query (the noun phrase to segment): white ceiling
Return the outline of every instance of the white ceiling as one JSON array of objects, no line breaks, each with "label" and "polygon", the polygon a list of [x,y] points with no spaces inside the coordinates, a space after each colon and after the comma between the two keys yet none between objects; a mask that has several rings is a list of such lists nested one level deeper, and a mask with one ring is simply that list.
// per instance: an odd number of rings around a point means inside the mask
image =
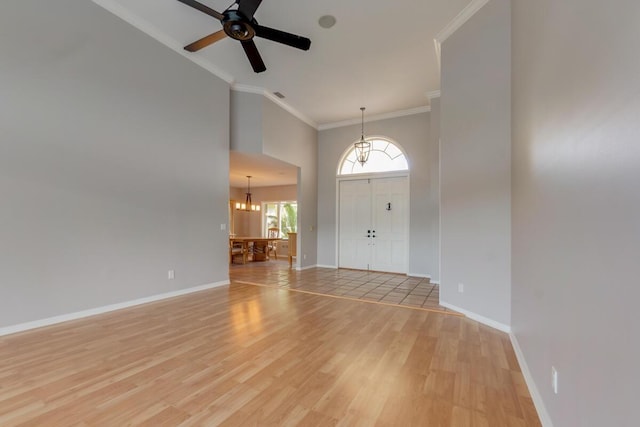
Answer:
[{"label": "white ceiling", "polygon": [[[217,20],[175,0],[93,0],[157,39],[236,85],[261,88],[269,92],[279,91],[286,96],[285,103],[315,125],[320,125],[360,118],[360,106],[366,106],[366,115],[376,115],[428,106],[429,101],[425,93],[440,89],[439,68],[433,40],[437,34],[469,4],[472,0],[325,0],[321,1],[263,0],[255,15],[256,20],[262,25],[305,36],[312,40],[311,49],[306,52],[256,37],[256,43],[267,67],[267,72],[254,74],[239,42],[226,38],[196,53],[184,52],[181,47],[222,28]],[[204,4],[218,11],[226,9],[233,0],[199,0]],[[335,15],[338,24],[326,30],[318,25],[318,19],[325,14]]]},{"label": "white ceiling", "polygon": [[247,175],[252,176],[251,181],[251,187],[277,186],[280,185],[295,185],[297,182],[297,167],[273,158],[263,155],[248,154],[235,151],[230,151],[230,170],[229,183],[230,187],[243,188],[247,188]]}]

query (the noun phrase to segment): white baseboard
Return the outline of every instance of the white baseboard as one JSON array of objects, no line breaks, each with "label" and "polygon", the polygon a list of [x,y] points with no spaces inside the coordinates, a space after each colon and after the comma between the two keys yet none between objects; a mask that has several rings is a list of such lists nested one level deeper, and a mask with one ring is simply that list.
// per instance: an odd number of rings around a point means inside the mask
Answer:
[{"label": "white baseboard", "polygon": [[335,265],[323,265],[319,264],[315,266],[318,268],[322,268],[333,269],[337,269],[339,268]]},{"label": "white baseboard", "polygon": [[510,331],[509,336],[524,378],[538,414],[538,416],[543,427],[553,427],[551,419],[534,380],[528,367],[526,360],[515,335]]},{"label": "white baseboard", "polygon": [[407,276],[412,277],[422,278],[431,279],[431,276],[429,275],[417,273],[407,273]]},{"label": "white baseboard", "polygon": [[440,300],[439,304],[444,307],[458,312],[464,315],[469,318],[485,325],[499,330],[503,332],[510,333],[512,328],[510,326],[485,317],[461,308]]},{"label": "white baseboard", "polygon": [[20,332],[52,325],[64,322],[83,318],[105,313],[134,306],[162,300],[222,286],[230,284],[229,280],[228,280],[165,293],[109,305],[47,318],[0,328],[0,336],[3,336]]},{"label": "white baseboard", "polygon": [[407,273],[407,276],[411,277],[424,278],[429,279],[430,283],[438,285],[440,285],[440,281],[438,280],[432,280],[432,276],[427,274],[413,273]]},{"label": "white baseboard", "polygon": [[318,267],[317,265],[310,265],[312,266],[300,267],[296,267],[297,272],[298,271],[302,271],[312,269]]}]

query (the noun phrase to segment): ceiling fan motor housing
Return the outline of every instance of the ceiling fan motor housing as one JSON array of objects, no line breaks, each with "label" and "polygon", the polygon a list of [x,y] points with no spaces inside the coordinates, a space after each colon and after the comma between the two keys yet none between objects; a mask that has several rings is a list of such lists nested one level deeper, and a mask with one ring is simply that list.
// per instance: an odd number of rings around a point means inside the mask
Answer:
[{"label": "ceiling fan motor housing", "polygon": [[230,37],[236,40],[242,41],[251,40],[255,35],[255,31],[251,26],[247,18],[245,18],[238,10],[228,10],[223,13],[223,19],[221,20],[225,33]]}]

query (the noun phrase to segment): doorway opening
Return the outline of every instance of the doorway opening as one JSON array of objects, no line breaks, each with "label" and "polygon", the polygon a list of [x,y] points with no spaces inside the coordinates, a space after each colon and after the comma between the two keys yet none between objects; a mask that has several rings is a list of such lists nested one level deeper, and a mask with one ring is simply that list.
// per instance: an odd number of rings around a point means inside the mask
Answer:
[{"label": "doorway opening", "polygon": [[[235,269],[266,262],[288,264],[297,261],[295,250],[297,246],[297,230],[300,168],[262,154],[253,154],[230,151],[229,184],[229,267]],[[245,206],[248,202],[244,202],[250,193],[252,208]],[[246,185],[246,176],[251,176],[251,188]]]}]

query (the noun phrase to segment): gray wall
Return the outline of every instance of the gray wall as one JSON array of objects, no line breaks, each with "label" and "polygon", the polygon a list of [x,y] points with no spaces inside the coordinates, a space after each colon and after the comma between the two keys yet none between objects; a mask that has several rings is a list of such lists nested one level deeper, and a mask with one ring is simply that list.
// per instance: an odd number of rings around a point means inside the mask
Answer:
[{"label": "gray wall", "polygon": [[318,169],[317,164],[318,142],[318,133],[315,129],[292,115],[268,99],[263,97],[263,130],[264,154],[286,162],[299,167],[298,172],[298,255],[297,263],[301,268],[317,265],[317,219],[318,197]]},{"label": "gray wall", "polygon": [[[513,1],[513,253],[512,326],[554,425],[565,427],[636,426],[640,417],[637,388],[640,375],[640,338],[637,308],[640,295],[638,262],[640,254],[640,59],[638,52],[640,5],[637,1],[553,0],[523,1]],[[551,365],[559,371],[559,395],[553,394],[550,385]]]},{"label": "gray wall", "polygon": [[[405,151],[409,162],[410,174],[410,249],[409,274],[432,276],[430,268],[433,264],[432,243],[435,238],[430,223],[429,212],[437,210],[430,205],[432,199],[429,194],[430,184],[430,170],[432,159],[429,158],[430,140],[430,117],[428,112],[414,115],[365,123],[365,133],[370,136],[385,136],[397,142]],[[319,131],[318,170],[318,225],[319,229],[318,246],[318,265],[336,266],[336,175],[339,161],[346,150],[360,137],[360,124]]]},{"label": "gray wall", "polygon": [[[43,1],[23,0],[0,2],[0,200],[0,327],[26,322],[228,279],[226,232],[220,232],[220,223],[227,223],[229,119],[229,86],[90,2],[78,0],[61,0],[51,7],[43,7]],[[167,281],[167,270],[175,269],[176,280]]]},{"label": "gray wall", "polygon": [[232,91],[231,108],[233,119],[231,125],[231,149],[243,152],[264,154],[298,167],[298,192],[297,196],[298,208],[298,257],[297,262],[300,267],[309,267],[317,264],[317,233],[316,229],[317,217],[317,131],[276,104],[262,95]]},{"label": "gray wall", "polygon": [[[510,262],[510,163],[510,0],[492,0],[442,44],[441,144],[440,148],[441,200],[441,301],[458,307],[506,326],[510,324],[511,283]],[[464,284],[464,293],[457,292],[459,283]]]},{"label": "gray wall", "polygon": [[430,168],[430,201],[428,205],[427,216],[430,222],[431,235],[428,261],[429,265],[428,270],[431,272],[432,282],[440,283],[440,123],[441,119],[440,104],[440,97],[430,99],[431,112],[430,113],[430,131],[429,152],[428,156]]},{"label": "gray wall", "polygon": [[261,100],[262,96],[238,91],[232,91],[230,96],[231,102],[231,118],[230,135],[231,141],[230,146],[231,150],[248,153],[257,153],[262,154],[263,148],[263,131],[262,127],[263,117],[263,106]]}]

